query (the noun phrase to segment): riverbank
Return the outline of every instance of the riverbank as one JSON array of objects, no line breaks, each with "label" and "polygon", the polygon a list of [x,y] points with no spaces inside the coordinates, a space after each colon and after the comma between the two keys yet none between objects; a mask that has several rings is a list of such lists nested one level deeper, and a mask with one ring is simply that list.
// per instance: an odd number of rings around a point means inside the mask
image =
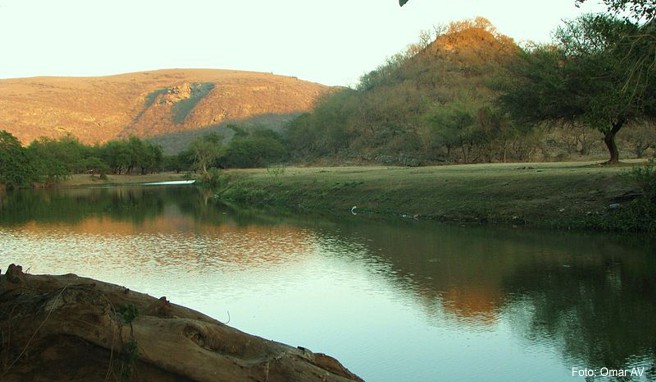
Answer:
[{"label": "riverbank", "polygon": [[[629,161],[617,166],[608,166],[600,162],[516,163],[409,167],[359,166],[347,167],[274,167],[266,169],[236,169],[223,171],[217,196],[224,202],[251,208],[324,215],[355,214],[365,218],[396,218],[430,220],[463,224],[499,224],[563,230],[630,231],[644,231],[642,222],[634,216],[632,209],[640,189],[627,175],[634,166],[645,165],[645,161]],[[169,172],[143,175],[109,175],[105,180],[85,174],[75,175],[60,183],[59,187],[81,187],[95,185],[120,185],[183,180],[186,174]]]},{"label": "riverbank", "polygon": [[266,169],[238,170],[225,171],[218,197],[227,202],[259,208],[285,209],[292,211],[322,214],[355,214],[365,217],[396,217],[410,219],[425,219],[456,223],[499,224],[555,229],[608,230],[624,230],[623,215],[638,192],[638,188],[627,175],[632,166],[643,164],[639,162],[626,163],[619,166],[609,166],[596,162],[566,162],[568,163],[485,164],[424,167],[334,167],[315,168],[285,167]]}]

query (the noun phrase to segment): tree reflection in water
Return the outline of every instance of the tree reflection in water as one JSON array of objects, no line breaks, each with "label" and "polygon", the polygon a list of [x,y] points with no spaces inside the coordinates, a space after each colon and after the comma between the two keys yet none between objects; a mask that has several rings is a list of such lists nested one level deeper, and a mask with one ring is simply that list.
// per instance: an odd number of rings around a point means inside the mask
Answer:
[{"label": "tree reflection in water", "polygon": [[656,380],[656,255],[656,244],[643,238],[609,237],[605,235],[531,232],[475,227],[446,227],[400,222],[395,224],[385,223],[341,224],[329,229],[331,235],[362,243],[389,268],[380,273],[401,288],[410,291],[425,307],[425,311],[439,326],[445,314],[464,324],[492,328],[498,321],[507,320],[514,333],[534,343],[550,344],[557,348],[566,363],[574,367],[621,369],[644,366],[647,376],[635,380]]},{"label": "tree reflection in water", "polygon": [[656,357],[656,280],[654,276],[653,259],[647,259],[651,267],[618,256],[591,263],[586,261],[565,265],[527,265],[505,279],[504,286],[512,298],[508,303],[509,318],[513,323],[513,327],[531,341],[549,341],[556,345],[562,354],[572,365],[598,370],[604,367],[614,370],[645,366],[650,380],[656,379],[655,361]]}]

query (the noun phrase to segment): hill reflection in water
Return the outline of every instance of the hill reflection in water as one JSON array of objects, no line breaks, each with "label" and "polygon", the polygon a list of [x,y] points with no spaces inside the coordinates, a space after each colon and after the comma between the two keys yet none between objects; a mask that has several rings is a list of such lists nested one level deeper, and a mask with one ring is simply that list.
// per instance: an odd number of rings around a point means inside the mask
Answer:
[{"label": "hill reflection in water", "polygon": [[654,243],[599,235],[578,235],[471,227],[465,228],[407,221],[375,222],[345,213],[335,221],[305,217],[258,216],[225,208],[204,191],[190,187],[25,192],[7,195],[0,204],[0,258],[21,264],[33,273],[74,273],[116,283],[195,308],[248,332],[334,355],[368,381],[423,380],[578,380],[571,376],[571,367],[614,368],[645,366],[649,376],[633,380],[653,380],[656,345],[656,295]]}]

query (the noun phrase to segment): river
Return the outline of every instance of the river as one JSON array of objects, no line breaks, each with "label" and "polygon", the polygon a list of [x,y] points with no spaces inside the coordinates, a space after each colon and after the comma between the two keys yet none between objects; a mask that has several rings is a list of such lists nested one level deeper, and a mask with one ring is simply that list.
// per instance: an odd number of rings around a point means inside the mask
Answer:
[{"label": "river", "polygon": [[378,221],[341,211],[331,218],[254,213],[224,206],[208,192],[192,186],[162,187],[157,186],[24,191],[0,195],[0,269],[14,262],[33,274],[73,273],[121,285],[198,310],[239,329],[266,338],[332,355],[369,382],[430,381],[656,381],[656,242],[638,237],[528,231],[519,228],[465,227],[401,219]]}]

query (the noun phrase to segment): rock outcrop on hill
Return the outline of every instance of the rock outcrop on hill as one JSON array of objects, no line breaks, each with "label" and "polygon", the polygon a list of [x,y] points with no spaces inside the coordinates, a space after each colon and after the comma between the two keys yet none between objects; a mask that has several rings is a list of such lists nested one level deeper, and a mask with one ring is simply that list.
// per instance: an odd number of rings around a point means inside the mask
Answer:
[{"label": "rock outcrop on hill", "polygon": [[171,303],[164,297],[159,299],[118,286],[70,274],[59,276],[23,274],[21,267],[11,264],[5,275],[0,275],[0,380],[8,382],[17,381],[187,381],[227,382],[252,381],[330,381],[339,382],[363,381],[331,357],[302,348],[296,348],[244,333],[200,313]]}]

